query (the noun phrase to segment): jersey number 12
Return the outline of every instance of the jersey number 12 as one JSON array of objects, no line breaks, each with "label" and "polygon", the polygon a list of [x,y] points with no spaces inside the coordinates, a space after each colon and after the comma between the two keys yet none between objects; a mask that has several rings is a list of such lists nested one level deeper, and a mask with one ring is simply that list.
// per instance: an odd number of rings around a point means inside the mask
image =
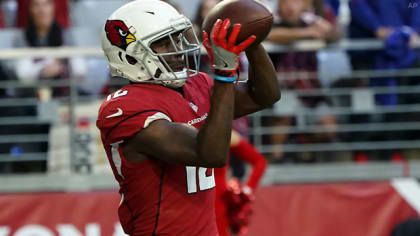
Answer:
[{"label": "jersey number 12", "polygon": [[[201,167],[187,166],[186,166],[187,188],[188,193],[195,193],[198,191],[202,191],[210,189],[215,187],[214,170],[213,168],[209,169]],[[197,182],[197,175],[198,177],[198,185]]]}]

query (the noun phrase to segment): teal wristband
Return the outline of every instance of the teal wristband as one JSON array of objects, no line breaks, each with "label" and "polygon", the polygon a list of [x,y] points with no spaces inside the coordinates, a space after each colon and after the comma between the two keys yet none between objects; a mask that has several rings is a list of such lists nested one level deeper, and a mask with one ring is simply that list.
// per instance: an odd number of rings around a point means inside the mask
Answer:
[{"label": "teal wristband", "polygon": [[236,78],[236,76],[230,77],[219,76],[215,76],[214,79],[215,80],[222,82],[226,82],[229,83],[235,82]]}]

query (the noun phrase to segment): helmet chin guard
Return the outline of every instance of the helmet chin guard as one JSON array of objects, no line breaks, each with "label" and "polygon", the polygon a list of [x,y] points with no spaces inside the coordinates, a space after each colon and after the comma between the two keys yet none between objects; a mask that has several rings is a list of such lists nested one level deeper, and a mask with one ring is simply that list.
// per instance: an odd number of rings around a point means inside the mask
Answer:
[{"label": "helmet chin guard", "polygon": [[[200,58],[200,50],[199,41],[194,31],[190,20],[176,11],[171,5],[159,0],[144,0],[140,1],[134,1],[127,4],[116,10],[108,19],[105,25],[102,35],[102,47],[108,60],[112,75],[126,78],[134,82],[138,82],[160,84],[170,87],[180,87],[184,84],[186,79],[190,78],[198,74]],[[152,49],[162,41],[166,43],[165,50],[156,51]]]}]

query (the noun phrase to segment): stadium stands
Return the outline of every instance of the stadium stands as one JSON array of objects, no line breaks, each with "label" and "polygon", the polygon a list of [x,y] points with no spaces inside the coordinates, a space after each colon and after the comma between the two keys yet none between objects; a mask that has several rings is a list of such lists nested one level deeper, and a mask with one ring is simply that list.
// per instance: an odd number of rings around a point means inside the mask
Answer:
[{"label": "stadium stands", "polygon": [[[287,44],[263,43],[269,54],[313,52],[317,61],[317,70],[309,71],[296,70],[278,71],[279,84],[300,79],[319,79],[320,87],[308,89],[300,87],[283,89],[281,100],[273,107],[249,116],[251,141],[271,162],[262,183],[263,187],[258,196],[256,214],[260,224],[251,226],[251,232],[263,232],[264,228],[278,230],[275,219],[281,219],[290,224],[290,229],[302,229],[300,223],[313,222],[318,233],[304,235],[331,235],[355,236],[350,234],[332,233],[323,230],[336,230],[330,222],[323,222],[321,216],[326,211],[338,219],[337,228],[344,230],[348,223],[358,229],[371,230],[371,236],[383,236],[404,219],[420,216],[420,204],[418,200],[420,172],[420,92],[420,68],[418,63],[402,68],[379,68],[369,64],[355,65],[349,51],[363,53],[369,57],[389,46],[386,41],[373,38],[349,38],[348,28],[352,11],[347,5],[355,0],[325,0],[337,19],[343,38],[333,43],[320,40],[306,39]],[[0,207],[11,205],[13,209],[0,216],[0,233],[17,232],[51,232],[74,232],[67,235],[102,235],[96,232],[116,232],[114,236],[123,235],[111,206],[109,217],[101,203],[118,206],[117,185],[111,173],[95,123],[99,104],[110,91],[124,83],[110,79],[107,63],[100,48],[100,32],[106,18],[114,9],[130,0],[69,0],[66,31],[73,39],[73,45],[56,48],[13,48],[16,36],[24,34],[18,27],[18,0],[0,0],[4,28],[0,29]],[[30,83],[18,80],[15,73],[16,61],[23,58],[57,58],[66,60],[70,58],[83,58],[87,70],[84,78],[69,77],[64,80],[40,80]],[[39,219],[49,218],[48,214],[28,214],[28,225],[19,221],[5,221],[15,212],[31,213],[38,204],[46,209],[56,209],[51,225],[38,226]],[[323,95],[332,101],[328,110],[315,110],[301,104],[300,96],[312,98]],[[173,0],[188,17],[193,18],[200,1],[192,0]],[[322,140],[308,141],[307,137],[333,131],[337,134],[329,143]],[[290,116],[295,121],[288,126],[273,126],[272,117]],[[385,105],[377,102],[378,94],[398,96],[397,102]],[[336,117],[336,124],[320,126],[318,116],[327,114]],[[48,90],[64,86],[70,93],[59,97],[50,96]],[[284,143],[272,143],[270,137],[274,134],[288,134]],[[408,48],[418,54],[420,39],[413,36]],[[372,78],[396,81],[392,86],[372,82]],[[278,0],[263,0],[274,10]],[[291,230],[284,228],[283,235],[302,235]],[[408,1],[411,8],[420,7],[420,1]],[[284,207],[297,214],[276,210],[273,206]],[[284,157],[272,160],[273,153],[280,151]],[[267,221],[264,217],[270,209],[273,219]],[[317,194],[320,200],[311,198],[307,191]],[[350,219],[348,215],[355,216],[352,222],[338,222]],[[76,214],[60,214],[72,210]],[[93,213],[103,209],[103,215]],[[282,202],[276,201],[276,197],[286,200]],[[19,205],[22,198],[27,205]],[[262,227],[264,221],[272,223]],[[336,207],[344,212],[335,212]],[[367,0],[356,0],[363,4]]]}]

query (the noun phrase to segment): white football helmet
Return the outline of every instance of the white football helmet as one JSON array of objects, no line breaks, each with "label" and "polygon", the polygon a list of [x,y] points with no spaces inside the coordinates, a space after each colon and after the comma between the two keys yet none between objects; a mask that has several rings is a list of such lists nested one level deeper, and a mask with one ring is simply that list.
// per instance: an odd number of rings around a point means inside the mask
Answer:
[{"label": "white football helmet", "polygon": [[[107,57],[112,75],[126,78],[134,82],[155,83],[171,87],[180,87],[184,84],[186,79],[194,76],[198,74],[200,51],[199,41],[193,29],[191,21],[180,13],[170,5],[160,0],[137,0],[126,4],[115,11],[107,20],[102,33],[102,47],[106,57]],[[161,53],[156,52],[151,49],[151,45],[162,39],[170,40],[172,46],[167,48],[167,52]],[[179,63],[183,64],[181,67]]]}]

